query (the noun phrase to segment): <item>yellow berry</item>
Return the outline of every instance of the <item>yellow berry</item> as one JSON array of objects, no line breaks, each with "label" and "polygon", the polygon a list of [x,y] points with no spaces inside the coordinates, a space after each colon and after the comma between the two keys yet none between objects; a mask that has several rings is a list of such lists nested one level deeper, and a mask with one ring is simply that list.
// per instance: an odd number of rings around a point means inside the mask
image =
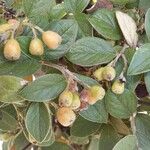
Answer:
[{"label": "yellow berry", "polygon": [[108,81],[112,81],[115,77],[116,76],[116,72],[114,68],[110,66],[106,66],[106,68],[105,66],[102,74],[104,79]]},{"label": "yellow berry", "polygon": [[72,92],[66,90],[65,92],[64,90],[64,92],[60,94],[59,99],[59,105],[61,106],[68,107],[72,104],[73,96]]},{"label": "yellow berry", "polygon": [[51,31],[47,31],[42,33],[42,38],[43,42],[47,45],[47,47],[51,49],[55,49],[59,47],[58,46],[61,44],[62,40],[61,36],[55,32]]},{"label": "yellow berry", "polygon": [[125,84],[119,80],[117,80],[113,83],[112,88],[113,93],[118,94],[122,94],[124,92]]},{"label": "yellow berry", "polygon": [[32,55],[39,56],[43,55],[44,51],[44,49],[43,44],[41,40],[37,38],[33,38],[35,39],[31,40],[29,48],[29,51]]},{"label": "yellow berry", "polygon": [[92,105],[96,103],[98,100],[102,100],[103,99],[105,95],[105,91],[103,87],[96,85],[93,86],[89,89],[91,93],[91,97],[89,98],[88,103]]},{"label": "yellow berry", "polygon": [[77,93],[73,93],[73,98],[70,108],[74,110],[78,109],[80,107],[81,103],[79,96]]},{"label": "yellow berry", "polygon": [[59,108],[56,114],[57,119],[60,124],[66,127],[69,126],[75,121],[76,117],[75,113],[73,112],[71,108],[65,107],[61,107],[63,108]]},{"label": "yellow berry", "polygon": [[13,39],[9,39],[5,45],[4,48],[4,55],[6,59],[11,60],[18,60],[20,57],[21,53],[21,49],[19,43],[18,44],[17,40]]},{"label": "yellow berry", "polygon": [[11,29],[12,27],[12,25],[8,23],[6,23],[1,25],[0,26],[0,34],[6,32],[6,31]]},{"label": "yellow berry", "polygon": [[95,78],[99,81],[102,81],[103,79],[103,75],[102,75],[104,68],[105,67],[100,67],[102,68],[97,69],[93,74]]}]

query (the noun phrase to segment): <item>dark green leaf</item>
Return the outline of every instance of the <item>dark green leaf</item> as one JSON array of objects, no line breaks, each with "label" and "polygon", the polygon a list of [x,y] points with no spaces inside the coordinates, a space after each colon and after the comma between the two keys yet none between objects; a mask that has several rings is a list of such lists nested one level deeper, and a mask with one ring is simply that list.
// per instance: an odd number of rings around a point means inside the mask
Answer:
[{"label": "dark green leaf", "polygon": [[108,116],[108,112],[107,114],[105,107],[103,99],[102,101],[98,101],[96,104],[89,106],[87,110],[84,110],[80,112],[80,115],[84,118],[92,122],[103,123],[107,123]]},{"label": "dark green leaf", "polygon": [[118,25],[117,22],[115,15],[115,13],[111,10],[105,9],[101,9],[97,11],[90,17],[89,21],[96,31],[100,34],[105,38],[114,40],[118,40],[122,38],[121,33]]},{"label": "dark green leaf", "polygon": [[66,86],[66,82],[65,78],[61,75],[57,74],[49,74],[44,76],[43,76],[39,78],[33,82],[30,83],[24,88],[20,91],[20,95],[24,98],[29,101],[39,102],[48,101],[54,99],[64,90]]},{"label": "dark green leaf", "polygon": [[117,118],[129,118],[132,113],[134,113],[136,111],[137,101],[135,95],[130,91],[126,89],[125,89],[124,93],[120,95],[117,95],[113,93],[110,91],[107,92],[105,98],[105,102],[107,111],[113,116]]},{"label": "dark green leaf", "polygon": [[0,112],[0,130],[5,131],[12,131],[17,129],[17,120],[13,117],[15,116],[13,116],[5,110],[1,109]]},{"label": "dark green leaf", "polygon": [[139,8],[145,11],[146,12],[150,7],[150,1],[148,0],[139,0]]},{"label": "dark green leaf", "polygon": [[150,58],[150,44],[146,44],[142,46],[135,52],[135,53],[130,64],[130,65],[128,69],[128,75],[135,75],[143,73],[150,71],[150,60],[149,62]]},{"label": "dark green leaf", "polygon": [[32,103],[29,108],[26,115],[25,122],[25,123],[27,130],[36,141],[40,142],[44,141],[44,140],[46,137],[49,131],[52,127],[51,126],[51,119],[50,112],[48,110],[47,106],[43,103]]},{"label": "dark green leaf", "polygon": [[112,150],[112,149],[117,142],[118,142],[119,138],[117,133],[114,128],[110,125],[103,125],[102,129],[101,130],[101,134],[99,142],[99,149],[106,150]]},{"label": "dark green leaf", "polygon": [[78,12],[82,12],[86,7],[90,1],[91,0],[80,0],[82,1],[78,0],[64,0],[65,7],[67,12],[72,12],[73,13]]},{"label": "dark green leaf", "polygon": [[85,137],[90,135],[98,130],[100,126],[100,124],[91,122],[87,120],[80,116],[79,116],[75,121],[72,127],[71,128],[71,135],[79,137]]},{"label": "dark green leaf", "polygon": [[115,56],[115,51],[114,51],[112,46],[107,42],[99,38],[93,37],[86,37],[77,41],[71,48],[67,55],[68,60],[75,64],[83,66],[89,66],[101,64],[106,63],[112,60]]},{"label": "dark green leaf", "polygon": [[150,135],[149,137],[150,133],[150,116],[145,114],[138,114],[136,118],[136,127],[137,133],[136,133],[137,135],[139,146],[142,150],[149,150],[150,144]]},{"label": "dark green leaf", "polygon": [[125,137],[118,142],[113,149],[114,150],[137,150],[136,143],[136,137],[133,135],[129,135]]}]

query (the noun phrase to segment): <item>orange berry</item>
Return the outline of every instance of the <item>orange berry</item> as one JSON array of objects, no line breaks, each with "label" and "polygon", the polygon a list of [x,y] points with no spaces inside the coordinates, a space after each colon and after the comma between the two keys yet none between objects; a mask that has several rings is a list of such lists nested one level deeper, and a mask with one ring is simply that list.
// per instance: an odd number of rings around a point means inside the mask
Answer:
[{"label": "orange berry", "polygon": [[13,39],[9,39],[5,45],[4,48],[4,55],[6,59],[11,60],[18,60],[20,58],[21,54],[21,49],[19,43],[18,44],[17,40]]},{"label": "orange berry", "polygon": [[75,113],[73,112],[71,108],[67,107],[61,107],[63,108],[59,108],[57,111],[56,115],[58,122],[62,125],[66,127],[69,126],[75,121],[76,117]]},{"label": "orange berry", "polygon": [[61,44],[62,40],[61,36],[55,32],[51,31],[47,31],[42,33],[42,38],[43,42],[47,45],[47,47],[51,49],[55,49],[59,47],[58,46]]}]

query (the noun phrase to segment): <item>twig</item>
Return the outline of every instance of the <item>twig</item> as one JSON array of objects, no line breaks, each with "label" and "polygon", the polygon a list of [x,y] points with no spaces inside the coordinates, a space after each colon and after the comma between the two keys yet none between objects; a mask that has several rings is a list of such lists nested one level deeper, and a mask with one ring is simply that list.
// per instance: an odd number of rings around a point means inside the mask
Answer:
[{"label": "twig", "polygon": [[139,150],[139,146],[138,141],[136,134],[136,126],[135,121],[136,113],[133,113],[131,117],[130,118],[130,122],[133,135],[136,137],[136,142],[137,140],[136,144],[137,150]]},{"label": "twig", "polygon": [[67,80],[67,81],[74,80],[76,81],[82,85],[88,88],[89,88],[89,85],[88,85],[76,77],[73,72],[69,71],[67,68],[67,67],[62,66],[55,64],[43,61],[41,62],[42,64],[43,65],[54,68],[58,70],[64,75]]}]

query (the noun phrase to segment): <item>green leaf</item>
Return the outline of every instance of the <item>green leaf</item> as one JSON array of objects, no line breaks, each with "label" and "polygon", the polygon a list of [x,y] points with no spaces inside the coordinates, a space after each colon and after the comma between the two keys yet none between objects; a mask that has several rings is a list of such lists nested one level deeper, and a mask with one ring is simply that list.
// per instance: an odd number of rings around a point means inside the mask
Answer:
[{"label": "green leaf", "polygon": [[115,18],[115,13],[111,10],[105,9],[101,9],[97,11],[90,17],[89,21],[95,30],[104,37],[104,38],[113,40],[117,40],[121,39],[122,35],[120,31],[119,27],[117,23],[116,16]]},{"label": "green leaf", "polygon": [[83,1],[75,0],[64,0],[65,7],[67,12],[72,12],[73,13],[77,12],[81,12],[85,9],[88,4],[89,4],[90,0],[81,0]]},{"label": "green leaf", "polygon": [[30,20],[31,21],[36,24],[39,24],[43,26],[49,22],[49,15],[51,11],[51,10],[55,5],[56,4],[55,0],[31,0],[33,1],[29,0],[24,0],[22,4],[24,12],[25,12],[25,14]]},{"label": "green leaf", "polygon": [[25,99],[21,98],[17,93],[19,89],[20,90],[23,87],[24,81],[23,79],[17,77],[11,76],[0,76],[0,101],[7,103],[11,103],[21,101]]},{"label": "green leaf", "polygon": [[33,58],[29,54],[28,49],[29,51],[29,46],[31,39],[31,37],[23,36],[21,36],[17,38],[18,41],[21,47],[22,52],[21,57],[18,61],[12,61],[14,62],[6,60],[3,55],[2,49],[1,48],[0,59],[0,75],[13,75],[17,76],[22,77],[33,74],[34,73],[41,67],[40,63],[38,63],[38,61]]},{"label": "green leaf", "polygon": [[29,107],[29,108],[26,115],[25,122],[25,123],[27,130],[32,137],[33,135],[33,138],[39,142],[45,141],[44,140],[46,137],[49,131],[52,127],[51,126],[51,118],[50,113],[47,107],[44,103],[32,103]]},{"label": "green leaf", "polygon": [[83,66],[90,66],[94,65],[103,64],[108,62],[112,60],[115,56],[115,51],[114,51],[112,46],[107,42],[99,38],[93,37],[86,37],[77,41],[71,48],[67,55],[68,60],[75,64]]},{"label": "green leaf", "polygon": [[148,38],[150,41],[150,10],[149,8],[145,16],[145,30]]},{"label": "green leaf", "polygon": [[62,4],[59,4],[53,7],[50,13],[50,16],[49,16],[51,20],[58,20],[62,18],[66,15],[66,12],[64,7],[64,3],[60,3]]},{"label": "green leaf", "polygon": [[49,24],[46,28],[46,30],[51,30],[56,32],[60,35],[61,35],[63,40],[61,44],[57,49],[53,50],[51,50],[47,49],[45,53],[45,59],[49,60],[58,59],[63,56],[67,53],[69,49],[75,41],[77,36],[78,29],[78,25],[77,24],[74,20],[70,19],[62,19],[64,20],[56,21],[55,21]]},{"label": "green leaf", "polygon": [[84,110],[80,112],[80,115],[84,118],[92,122],[103,123],[107,123],[108,117],[108,113],[106,111],[105,104],[104,106],[104,101],[102,100],[103,101],[99,101],[95,104],[94,105],[90,105],[87,110]]},{"label": "green leaf", "polygon": [[88,148],[88,150],[99,150],[99,139],[96,135],[96,137],[93,137]]},{"label": "green leaf", "polygon": [[87,76],[75,73],[75,76],[81,81],[86,84],[90,86],[95,85],[99,85],[99,83],[95,80],[94,79]]},{"label": "green leaf", "polygon": [[136,117],[136,132],[137,132],[136,134],[138,139],[139,147],[143,150],[149,150],[150,144],[150,135],[149,137],[150,133],[150,116],[145,114],[138,114]]},{"label": "green leaf", "polygon": [[135,75],[144,73],[150,71],[150,60],[149,62],[150,58],[150,44],[148,43],[149,44],[145,44],[138,49],[135,53],[133,57],[129,67],[128,70],[128,75]]},{"label": "green leaf", "polygon": [[100,126],[100,124],[91,122],[87,120],[80,116],[75,120],[75,121],[72,127],[71,128],[71,135],[79,137],[85,137],[90,135],[98,130]]},{"label": "green leaf", "polygon": [[12,131],[17,129],[17,120],[13,117],[15,116],[13,116],[5,110],[1,109],[0,112],[0,130],[5,131]]},{"label": "green leaf", "polygon": [[124,93],[120,95],[117,95],[113,93],[110,91],[107,92],[105,98],[105,102],[107,111],[113,116],[117,118],[129,118],[132,113],[134,113],[136,111],[137,101],[135,95],[130,91],[126,89],[125,89]]},{"label": "green leaf", "polygon": [[147,73],[146,73],[144,77],[147,90],[150,95],[150,72],[149,72]]},{"label": "green leaf", "polygon": [[54,142],[51,146],[47,147],[42,147],[42,150],[70,150],[70,147],[66,144],[59,142]]},{"label": "green leaf", "polygon": [[146,12],[150,7],[150,1],[148,0],[139,0],[139,8],[145,11]]},{"label": "green leaf", "polygon": [[48,101],[54,99],[65,89],[67,84],[65,79],[62,75],[56,74],[50,74],[43,76],[32,82],[27,85],[26,87],[21,90],[19,94],[24,98],[29,101],[38,102],[43,102]]},{"label": "green leaf", "polygon": [[136,144],[136,137],[133,135],[129,135],[125,137],[118,142],[113,149],[114,150],[136,150],[137,149]]},{"label": "green leaf", "polygon": [[92,36],[92,27],[88,21],[88,16],[86,14],[82,13],[76,13],[74,16],[74,18],[78,26],[78,32],[79,36],[78,34],[79,38],[81,38],[87,36]]},{"label": "green leaf", "polygon": [[110,125],[103,125],[102,129],[101,130],[101,134],[99,142],[99,149],[106,150],[112,150],[112,149],[117,142],[118,142],[119,138],[117,133],[114,128]]}]

